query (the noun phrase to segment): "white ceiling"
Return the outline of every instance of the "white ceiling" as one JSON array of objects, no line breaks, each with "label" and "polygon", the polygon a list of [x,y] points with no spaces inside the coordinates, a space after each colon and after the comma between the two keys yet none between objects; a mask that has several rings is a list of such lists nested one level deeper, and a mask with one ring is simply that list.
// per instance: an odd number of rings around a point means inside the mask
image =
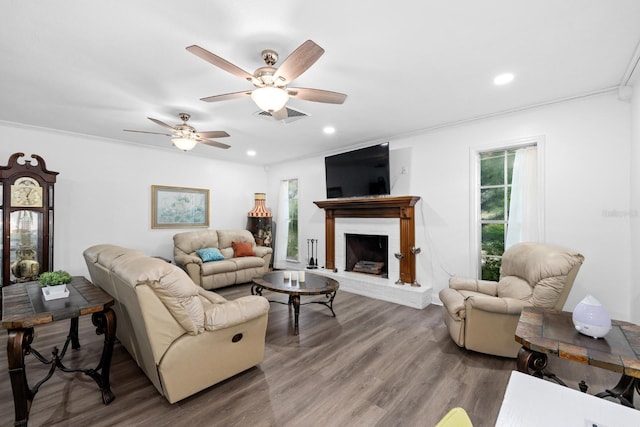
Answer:
[{"label": "white ceiling", "polygon": [[[226,130],[232,137],[219,140],[232,146],[228,151],[199,145],[190,154],[252,164],[269,164],[314,154],[327,153],[451,123],[611,89],[627,83],[640,40],[640,0],[496,0],[420,1],[416,0],[230,1],[200,0],[185,1],[145,0],[112,2],[93,0],[3,0],[0,21],[0,120],[176,150],[165,136],[122,132],[126,129],[163,132],[162,128],[145,118],[152,117],[174,125],[180,122],[176,115],[184,110],[192,115],[190,123],[200,131]],[[247,83],[189,53],[184,48],[195,43],[250,72],[263,65],[260,54],[264,48],[278,51],[282,60],[308,38],[325,48],[325,54],[291,86],[325,89],[349,94],[343,106],[291,100],[288,105],[310,116],[286,125],[253,116],[258,110],[250,98],[213,103],[199,101],[203,97],[253,88]],[[517,75],[512,85],[497,87],[492,84],[494,76],[507,70]],[[334,125],[336,133],[329,136],[322,133],[324,125]],[[250,148],[259,153],[252,159],[245,154]]]}]

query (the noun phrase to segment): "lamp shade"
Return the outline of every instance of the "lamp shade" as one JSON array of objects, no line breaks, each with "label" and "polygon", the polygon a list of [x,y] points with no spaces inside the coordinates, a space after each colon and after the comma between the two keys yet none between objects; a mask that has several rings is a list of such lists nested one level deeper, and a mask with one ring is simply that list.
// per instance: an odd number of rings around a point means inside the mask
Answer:
[{"label": "lamp shade", "polygon": [[279,88],[268,86],[269,87],[264,87],[253,90],[251,97],[260,109],[272,113],[281,110],[286,104],[289,98],[288,93],[284,90]]},{"label": "lamp shade", "polygon": [[611,329],[611,320],[608,313],[599,301],[591,295],[587,295],[581,302],[577,304],[572,315],[572,320],[577,331],[585,335],[595,338],[600,338],[605,336]]},{"label": "lamp shade", "polygon": [[180,149],[180,150],[187,151],[193,149],[197,142],[196,140],[185,138],[173,138],[172,141],[173,145]]}]

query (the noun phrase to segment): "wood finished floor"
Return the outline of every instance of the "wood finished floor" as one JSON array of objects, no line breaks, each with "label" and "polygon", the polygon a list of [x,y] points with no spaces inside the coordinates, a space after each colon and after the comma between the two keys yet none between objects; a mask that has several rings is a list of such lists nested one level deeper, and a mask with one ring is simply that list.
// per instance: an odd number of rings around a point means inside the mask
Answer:
[{"label": "wood finished floor", "polygon": [[[495,424],[511,370],[515,369],[515,360],[485,355],[460,349],[452,342],[443,323],[440,305],[419,310],[340,291],[333,305],[338,318],[333,318],[327,308],[317,304],[304,305],[301,309],[299,336],[292,336],[292,314],[286,305],[271,304],[266,341],[265,359],[262,364],[173,405],[162,398],[121,345],[116,343],[112,365],[111,384],[117,399],[108,406],[103,406],[96,383],[85,375],[56,373],[39,391],[31,409],[29,426],[306,426],[433,426],[452,407],[463,406],[476,426],[491,426]],[[617,383],[618,374],[555,359],[550,361],[550,367],[576,389],[581,378],[587,381],[593,394]],[[88,315],[80,319],[81,350],[69,352],[64,362],[71,367],[95,367],[102,347],[102,336],[97,336]],[[5,350],[0,355],[0,426],[13,425],[14,411]],[[44,354],[63,344],[69,324],[65,321],[36,328],[34,346]],[[31,386],[46,374],[46,367],[27,355],[27,370]],[[248,284],[219,290],[220,294],[230,299],[250,294]],[[271,299],[286,300],[284,295],[264,294]],[[6,333],[0,343],[6,349]]]}]

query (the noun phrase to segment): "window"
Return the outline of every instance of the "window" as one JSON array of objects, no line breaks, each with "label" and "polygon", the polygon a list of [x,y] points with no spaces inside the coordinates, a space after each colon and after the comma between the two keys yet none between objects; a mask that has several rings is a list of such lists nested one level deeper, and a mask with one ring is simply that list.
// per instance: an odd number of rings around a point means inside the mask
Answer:
[{"label": "window", "polygon": [[276,220],[276,234],[274,267],[278,268],[288,268],[286,262],[299,262],[298,241],[298,179],[281,180],[278,198],[278,212]]},{"label": "window", "polygon": [[298,179],[292,179],[288,181],[288,231],[287,242],[286,259],[292,261],[299,261],[298,250]]},{"label": "window", "polygon": [[505,249],[505,245],[511,188],[511,183],[515,153],[515,149],[484,152],[480,153],[480,226],[481,246],[480,263],[481,267],[480,278],[486,280],[498,280],[501,261],[501,257]]},{"label": "window", "polygon": [[476,152],[479,166],[477,215],[478,225],[477,242],[479,249],[479,278],[486,280],[499,280],[502,255],[507,248],[513,244],[524,241],[538,241],[543,229],[541,204],[542,198],[538,190],[544,188],[541,184],[541,162],[538,158],[539,141],[536,139],[525,144],[520,144],[505,148]]}]

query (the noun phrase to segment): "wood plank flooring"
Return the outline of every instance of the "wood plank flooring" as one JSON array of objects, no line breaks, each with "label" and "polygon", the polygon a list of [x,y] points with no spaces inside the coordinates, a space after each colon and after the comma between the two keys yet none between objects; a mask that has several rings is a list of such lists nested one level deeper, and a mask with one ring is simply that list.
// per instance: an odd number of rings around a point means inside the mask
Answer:
[{"label": "wood plank flooring", "polygon": [[[463,406],[476,426],[494,426],[511,370],[515,369],[515,360],[474,353],[458,348],[450,339],[442,319],[442,307],[432,305],[422,311],[345,292],[339,291],[333,306],[338,317],[333,318],[327,308],[317,304],[302,305],[300,319],[300,336],[292,336],[293,314],[286,305],[271,303],[266,341],[265,359],[262,364],[173,405],[162,398],[121,345],[116,343],[112,365],[111,384],[117,399],[107,407],[102,404],[95,381],[81,374],[65,374],[58,371],[39,391],[31,409],[29,426],[288,426],[433,426],[452,407]],[[550,367],[575,389],[582,378],[591,386],[589,392],[594,393],[617,383],[617,374],[556,359],[550,361]],[[89,315],[80,319],[81,350],[69,351],[65,363],[73,367],[95,367],[101,350],[103,336],[97,336]],[[5,333],[0,343],[0,426],[12,426],[14,414],[10,381],[7,370]],[[54,346],[62,346],[68,327],[68,321],[36,328],[34,347],[46,355]],[[29,354],[26,365],[31,386],[46,374],[47,369]],[[230,299],[250,294],[248,284],[218,290],[220,294]],[[286,295],[264,293],[270,299],[286,301]]]}]

